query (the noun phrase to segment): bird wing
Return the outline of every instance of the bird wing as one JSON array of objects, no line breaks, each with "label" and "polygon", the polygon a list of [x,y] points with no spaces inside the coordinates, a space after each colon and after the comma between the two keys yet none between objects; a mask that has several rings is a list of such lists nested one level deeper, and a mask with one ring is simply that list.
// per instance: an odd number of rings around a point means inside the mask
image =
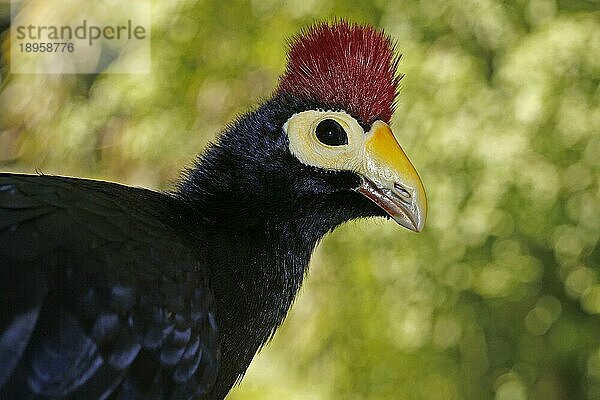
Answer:
[{"label": "bird wing", "polygon": [[191,398],[209,390],[218,371],[219,345],[212,295],[201,258],[164,216],[175,215],[170,197],[160,193],[105,182],[59,177],[0,174],[0,398],[36,399],[41,398],[104,399],[111,395],[121,398]]}]

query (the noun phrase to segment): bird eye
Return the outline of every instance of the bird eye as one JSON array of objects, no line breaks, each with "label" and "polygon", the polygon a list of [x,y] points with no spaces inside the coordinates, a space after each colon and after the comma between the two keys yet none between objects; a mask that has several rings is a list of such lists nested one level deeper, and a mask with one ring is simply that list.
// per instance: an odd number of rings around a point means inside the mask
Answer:
[{"label": "bird eye", "polygon": [[341,125],[336,121],[332,119],[325,119],[318,124],[316,128],[316,135],[319,141],[325,145],[334,146],[338,146],[348,144],[348,140],[347,135],[345,131]]}]

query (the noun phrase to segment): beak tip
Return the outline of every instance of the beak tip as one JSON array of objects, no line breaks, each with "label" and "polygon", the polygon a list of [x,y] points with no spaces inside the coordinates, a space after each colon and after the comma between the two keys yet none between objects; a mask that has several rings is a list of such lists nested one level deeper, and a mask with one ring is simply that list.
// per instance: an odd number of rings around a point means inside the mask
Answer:
[{"label": "beak tip", "polygon": [[422,232],[425,226],[426,218],[426,211],[423,211],[415,227],[415,232],[419,233]]},{"label": "beak tip", "polygon": [[416,233],[419,233],[423,231],[425,223],[425,219],[420,219],[416,221],[409,219],[405,214],[401,214],[393,217],[394,220],[400,225]]},{"label": "beak tip", "polygon": [[415,226],[414,232],[419,233],[423,231],[424,227],[424,221]]},{"label": "beak tip", "polygon": [[427,203],[423,201],[423,197],[420,197],[413,199],[413,203],[408,207],[404,207],[401,205],[395,209],[393,213],[390,213],[395,221],[402,226],[416,233],[422,232],[424,228],[427,214]]}]

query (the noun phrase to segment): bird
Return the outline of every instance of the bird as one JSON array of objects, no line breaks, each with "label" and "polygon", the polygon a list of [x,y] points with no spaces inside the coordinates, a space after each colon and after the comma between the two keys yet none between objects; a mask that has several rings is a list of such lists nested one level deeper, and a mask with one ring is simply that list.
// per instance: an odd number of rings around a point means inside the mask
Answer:
[{"label": "bird", "polygon": [[427,200],[422,180],[389,126],[396,104],[400,80],[395,41],[380,29],[344,20],[314,22],[289,40],[286,66],[270,97],[226,126],[216,141],[203,150],[168,191],[157,191],[96,180],[59,176],[0,173],[0,399],[223,399],[242,378],[255,354],[270,340],[284,320],[305,277],[313,250],[325,235],[349,220],[383,216],[416,233],[423,229],[427,214]]}]

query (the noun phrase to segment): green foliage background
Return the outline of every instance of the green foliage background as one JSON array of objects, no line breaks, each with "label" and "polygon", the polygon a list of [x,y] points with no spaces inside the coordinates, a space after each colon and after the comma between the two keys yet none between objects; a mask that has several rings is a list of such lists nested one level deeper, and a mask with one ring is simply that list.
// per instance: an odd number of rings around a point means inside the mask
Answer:
[{"label": "green foliage background", "polygon": [[[376,25],[395,38],[404,57],[399,70],[406,74],[392,128],[420,172],[429,194],[430,213],[425,232],[414,236],[390,222],[370,221],[347,224],[324,240],[314,257],[309,277],[287,321],[270,345],[255,359],[242,384],[230,394],[231,399],[489,399],[507,400],[600,399],[600,46],[600,3],[596,0],[467,0],[345,1],[341,0],[161,1],[152,2],[152,74],[110,74],[110,67],[100,75],[10,75],[8,32],[0,36],[3,55],[0,73],[0,166],[1,170],[87,176],[155,188],[166,188],[228,121],[270,95],[285,64],[286,39],[311,21],[335,16]],[[8,4],[1,3],[0,18],[8,20]]]}]

